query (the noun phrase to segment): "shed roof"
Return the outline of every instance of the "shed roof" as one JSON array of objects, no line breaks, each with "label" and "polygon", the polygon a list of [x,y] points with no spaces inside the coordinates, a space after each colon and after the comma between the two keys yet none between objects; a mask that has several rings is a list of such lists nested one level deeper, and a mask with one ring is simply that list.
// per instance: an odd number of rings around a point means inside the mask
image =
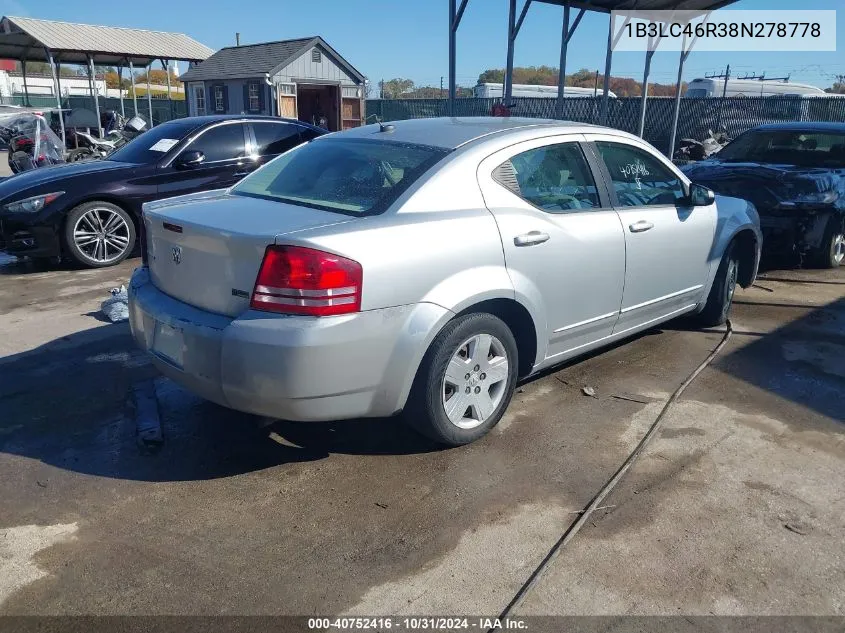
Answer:
[{"label": "shed roof", "polygon": [[47,55],[44,48],[50,49],[60,62],[84,65],[91,54],[95,64],[102,65],[124,64],[130,60],[141,67],[160,59],[190,61],[201,61],[212,55],[213,50],[184,34],[137,29],[80,24],[12,16],[5,16],[0,23],[0,58],[34,61],[47,61]]},{"label": "shed roof", "polygon": [[364,82],[364,76],[352,66],[319,36],[245,45],[223,48],[201,63],[188,69],[180,78],[181,81],[196,81],[247,78],[275,74],[312,46],[319,44],[328,53],[346,70],[349,75],[360,82]]}]

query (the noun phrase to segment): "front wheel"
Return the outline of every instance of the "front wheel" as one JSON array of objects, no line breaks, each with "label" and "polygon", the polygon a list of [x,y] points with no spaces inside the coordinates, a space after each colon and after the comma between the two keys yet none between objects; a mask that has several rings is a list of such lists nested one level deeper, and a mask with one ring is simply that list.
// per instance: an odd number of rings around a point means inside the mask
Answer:
[{"label": "front wheel", "polygon": [[843,228],[843,219],[835,216],[829,219],[824,235],[821,246],[818,250],[816,256],[816,261],[819,267],[824,268],[837,268],[842,264],[845,259],[845,228]]},{"label": "front wheel", "polygon": [[737,242],[731,242],[726,249],[719,266],[704,308],[698,316],[698,322],[705,327],[714,327],[724,324],[728,317],[732,303],[737,283],[739,268],[739,259],[737,255]]},{"label": "front wheel", "polygon": [[65,225],[65,249],[72,259],[85,267],[96,268],[112,266],[125,259],[132,251],[135,245],[136,235],[133,220],[127,212],[112,203],[95,201],[82,204],[74,208],[68,215]]},{"label": "front wheel", "polygon": [[518,352],[513,335],[507,325],[493,314],[477,313],[460,317],[449,323],[435,339],[423,360],[403,415],[408,422],[421,433],[440,443],[452,446],[467,444],[483,436],[499,422],[512,397],[517,380]]}]

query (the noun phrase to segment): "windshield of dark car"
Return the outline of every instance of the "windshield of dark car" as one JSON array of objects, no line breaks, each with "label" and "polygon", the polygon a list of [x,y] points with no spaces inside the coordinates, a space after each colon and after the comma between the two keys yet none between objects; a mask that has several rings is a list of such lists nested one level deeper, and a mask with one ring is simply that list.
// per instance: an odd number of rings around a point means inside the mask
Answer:
[{"label": "windshield of dark car", "polygon": [[186,119],[173,121],[158,125],[140,135],[109,155],[107,160],[137,164],[150,164],[158,161],[175,145],[197,127],[196,122]]},{"label": "windshield of dark car", "polygon": [[724,147],[716,156],[717,160],[731,162],[750,162],[784,164],[808,167],[820,167],[845,168],[845,133],[792,130],[758,130],[745,133]]},{"label": "windshield of dark car", "polygon": [[413,144],[359,139],[331,139],[327,138],[302,145],[279,157],[243,180],[230,191],[235,194],[276,200],[293,204],[354,215],[366,215],[382,212],[424,172],[448,152],[444,149]]}]

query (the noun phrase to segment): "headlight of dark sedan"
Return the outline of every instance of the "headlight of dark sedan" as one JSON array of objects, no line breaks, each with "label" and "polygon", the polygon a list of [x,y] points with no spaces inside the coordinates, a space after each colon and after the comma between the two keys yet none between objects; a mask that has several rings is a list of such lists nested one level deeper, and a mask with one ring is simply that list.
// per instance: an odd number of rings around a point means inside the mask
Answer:
[{"label": "headlight of dark sedan", "polygon": [[16,201],[3,205],[3,210],[10,213],[14,213],[27,212],[34,213],[39,211],[63,194],[63,191],[39,195]]}]

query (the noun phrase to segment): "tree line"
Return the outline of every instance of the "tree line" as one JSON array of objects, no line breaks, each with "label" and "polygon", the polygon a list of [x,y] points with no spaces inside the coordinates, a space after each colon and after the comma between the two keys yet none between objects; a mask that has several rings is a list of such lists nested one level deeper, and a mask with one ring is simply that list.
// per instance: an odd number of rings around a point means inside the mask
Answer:
[{"label": "tree line", "polygon": [[[387,99],[408,98],[443,98],[448,94],[445,87],[427,85],[417,86],[412,79],[394,78],[389,80],[379,82],[377,86],[368,86],[367,98],[383,98]],[[558,82],[558,67],[544,66],[515,67],[513,73],[513,84],[519,84],[556,86]],[[603,88],[604,75],[598,71],[582,68],[576,72],[566,75],[565,86],[593,88],[597,86],[600,93]],[[616,77],[611,75],[609,80],[610,90],[620,97],[636,97],[642,95],[642,85],[640,80],[628,77]],[[501,68],[484,70],[478,77],[478,83],[503,83],[505,70]],[[675,96],[676,85],[649,82],[649,96]],[[832,87],[825,89],[830,93],[845,94],[845,76],[838,76]],[[473,93],[472,88],[458,87],[457,97],[471,97]],[[682,94],[688,84],[683,81],[681,88]]]},{"label": "tree line", "polygon": [[[130,89],[132,85],[128,69],[124,69],[121,80],[115,67],[105,66],[95,66],[95,74],[104,78],[108,88],[119,88]],[[88,66],[77,65],[60,65],[60,77],[88,77]],[[50,63],[44,62],[35,62],[31,61],[26,64],[28,74],[36,74],[51,75]],[[167,85],[167,74],[165,70],[149,70],[150,84]],[[147,71],[135,71],[135,84],[146,84]],[[174,88],[180,83],[178,77],[171,71],[171,84]],[[16,61],[15,70],[21,72],[21,63]]]}]

